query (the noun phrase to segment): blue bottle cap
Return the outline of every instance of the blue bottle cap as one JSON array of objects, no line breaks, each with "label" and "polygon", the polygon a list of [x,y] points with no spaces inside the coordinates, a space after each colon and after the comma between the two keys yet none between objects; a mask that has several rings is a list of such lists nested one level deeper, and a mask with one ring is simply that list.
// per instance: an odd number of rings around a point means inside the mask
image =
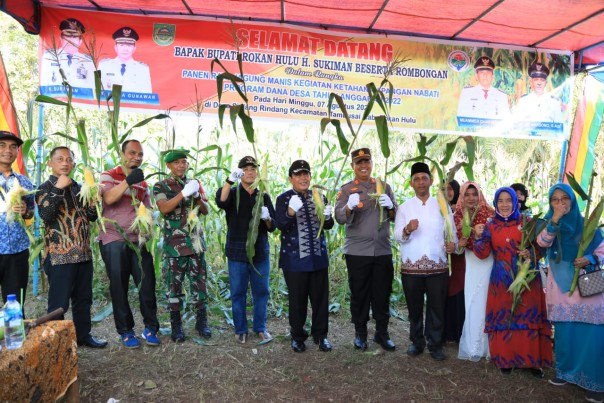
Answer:
[{"label": "blue bottle cap", "polygon": [[15,301],[16,301],[16,296],[15,294],[11,294],[7,296],[7,300],[12,302]]}]

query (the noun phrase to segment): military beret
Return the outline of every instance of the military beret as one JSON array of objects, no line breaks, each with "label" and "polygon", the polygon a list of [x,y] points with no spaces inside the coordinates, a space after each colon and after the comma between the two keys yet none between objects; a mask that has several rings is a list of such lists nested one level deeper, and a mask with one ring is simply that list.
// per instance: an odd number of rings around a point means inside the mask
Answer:
[{"label": "military beret", "polygon": [[291,165],[288,172],[289,172],[289,176],[300,173],[300,172],[305,171],[310,173],[312,171],[308,162],[304,160],[295,160]]},{"label": "military beret", "polygon": [[183,149],[172,149],[174,150],[170,150],[166,151],[163,158],[165,163],[169,163],[182,158],[187,158],[189,153],[189,150]]},{"label": "military beret", "polygon": [[478,58],[474,65],[474,69],[477,71],[484,69],[491,70],[491,71],[495,69],[495,65],[491,58],[487,56],[483,56],[479,58]]},{"label": "military beret", "polygon": [[242,168],[249,165],[256,167],[257,167],[257,163],[255,158],[251,156],[245,156],[239,161],[238,168]]},{"label": "military beret", "polygon": [[547,66],[541,63],[535,62],[528,69],[528,73],[531,78],[542,78],[546,79],[549,75],[550,71]]},{"label": "military beret", "polygon": [[6,131],[0,131],[0,140],[4,140],[8,139],[12,140],[16,142],[18,146],[21,146],[23,144],[23,140],[18,137],[14,134],[10,132]]},{"label": "military beret", "polygon": [[355,162],[362,159],[371,159],[371,153],[369,148],[359,148],[361,149],[354,150],[351,154],[352,162]]},{"label": "military beret", "polygon": [[116,43],[124,43],[135,44],[139,37],[137,33],[133,28],[127,27],[122,27],[115,31],[112,37]]},{"label": "military beret", "polygon": [[69,18],[64,20],[60,23],[59,28],[64,34],[71,35],[80,35],[85,32],[85,28],[83,24],[78,20],[74,18]]}]

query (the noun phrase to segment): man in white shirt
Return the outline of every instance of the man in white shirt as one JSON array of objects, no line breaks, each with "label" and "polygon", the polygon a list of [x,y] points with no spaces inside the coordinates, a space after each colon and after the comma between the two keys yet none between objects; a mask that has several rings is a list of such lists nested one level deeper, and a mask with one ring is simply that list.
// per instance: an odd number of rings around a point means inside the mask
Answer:
[{"label": "man in white shirt", "polygon": [[[444,220],[441,214],[437,200],[430,195],[430,188],[433,182],[429,168],[425,163],[417,162],[411,167],[411,186],[414,190],[416,196],[404,202],[397,211],[395,221],[395,240],[399,242],[402,261],[401,272],[402,284],[407,304],[410,324],[410,338],[412,342],[406,353],[411,356],[419,356],[427,345],[433,359],[440,361],[446,358],[443,351],[444,337],[444,320],[448,281],[448,264],[447,253],[455,252],[455,242],[445,242],[444,233]],[[425,326],[423,317],[424,295],[427,300]]]},{"label": "man in white shirt", "polygon": [[493,87],[495,63],[488,56],[481,56],[474,64],[478,85],[464,88],[460,95],[457,116],[460,117],[490,119],[504,119],[510,116],[509,101],[507,94]]},{"label": "man in white shirt", "polygon": [[517,115],[517,119],[521,121],[546,122],[552,122],[559,123],[563,122],[562,102],[546,91],[547,81],[550,71],[546,65],[535,61],[528,69],[529,81],[531,92],[524,95],[520,98],[515,109]]},{"label": "man in white shirt", "polygon": [[101,80],[104,89],[111,91],[113,84],[122,85],[122,92],[146,93],[152,93],[150,70],[147,64],[134,60],[133,55],[136,50],[136,44],[139,39],[138,33],[133,29],[129,27],[123,27],[115,31],[112,36],[115,41],[115,45],[116,57],[112,59],[104,59],[99,64],[102,76]]}]

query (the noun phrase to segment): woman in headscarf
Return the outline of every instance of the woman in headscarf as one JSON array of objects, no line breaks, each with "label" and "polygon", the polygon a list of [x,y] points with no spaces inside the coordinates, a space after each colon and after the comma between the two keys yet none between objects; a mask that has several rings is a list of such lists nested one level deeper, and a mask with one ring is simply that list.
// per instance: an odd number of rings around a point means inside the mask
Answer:
[{"label": "woman in headscarf", "polygon": [[473,252],[474,245],[473,236],[463,237],[462,229],[464,212],[466,211],[471,220],[471,229],[480,224],[485,224],[489,218],[494,216],[494,210],[487,203],[479,185],[470,181],[461,185],[460,196],[455,209],[454,216],[460,247],[465,247],[465,262],[466,268],[464,285],[465,319],[459,346],[458,358],[479,361],[481,357],[489,357],[488,338],[484,331],[485,325],[485,313],[489,281],[493,260],[490,256],[483,260],[477,258]]},{"label": "woman in headscarf", "polygon": [[515,368],[528,368],[536,378],[543,378],[543,367],[550,367],[552,363],[551,327],[547,319],[545,299],[539,276],[535,277],[529,284],[530,288],[522,293],[521,302],[516,308],[512,317],[511,312],[513,297],[508,289],[518,270],[517,263],[519,258],[540,258],[540,247],[518,250],[521,240],[521,217],[515,191],[507,186],[496,190],[494,201],[495,217],[484,224],[475,225],[474,254],[482,260],[492,254],[494,259],[489,283],[485,321],[485,331],[488,335],[490,358],[504,374],[509,374]]},{"label": "woman in headscarf", "polygon": [[[465,258],[462,254],[454,254],[451,254],[451,276],[449,277],[447,295],[445,303],[445,317],[444,336],[446,341],[459,342],[461,335],[465,317],[464,294]],[[452,180],[444,190],[453,213],[460,194],[460,185],[456,180]]]},{"label": "woman in headscarf", "polygon": [[550,380],[551,384],[559,386],[569,382],[577,385],[586,390],[586,400],[593,402],[603,402],[604,395],[604,293],[582,297],[577,289],[570,297],[569,292],[575,268],[580,267],[590,270],[604,259],[604,245],[602,232],[598,229],[593,240],[582,257],[577,257],[579,244],[582,236],[584,219],[580,213],[575,194],[568,184],[556,184],[549,191],[549,209],[544,218],[547,224],[546,228],[538,235],[537,242],[546,249],[550,267],[547,279],[547,305],[549,316],[555,327],[556,378]]}]

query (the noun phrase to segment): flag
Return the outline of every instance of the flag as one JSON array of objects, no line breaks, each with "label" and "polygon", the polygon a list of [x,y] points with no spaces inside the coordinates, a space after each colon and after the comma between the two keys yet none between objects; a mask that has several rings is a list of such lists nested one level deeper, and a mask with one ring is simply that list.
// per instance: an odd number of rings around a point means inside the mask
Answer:
[{"label": "flag", "polygon": [[[16,114],[13,103],[8,79],[1,54],[0,55],[0,130],[8,131],[20,137]],[[27,175],[24,165],[22,151],[20,147],[18,154],[18,156],[12,167],[15,172],[25,175]]]},{"label": "flag", "polygon": [[[599,133],[602,127],[604,108],[604,85],[588,74],[583,81],[582,92],[579,97],[565,162],[564,173],[572,173],[577,181],[584,190],[588,191],[591,176],[593,171],[594,159],[594,150],[596,141]],[[564,175],[564,182],[568,182]]]}]

